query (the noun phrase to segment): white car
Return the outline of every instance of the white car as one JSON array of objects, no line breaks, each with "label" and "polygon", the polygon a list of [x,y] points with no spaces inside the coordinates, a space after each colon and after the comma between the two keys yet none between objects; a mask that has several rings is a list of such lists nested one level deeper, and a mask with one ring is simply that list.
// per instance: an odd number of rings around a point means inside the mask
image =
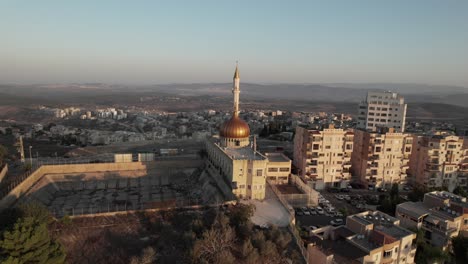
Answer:
[{"label": "white car", "polygon": [[323,215],[325,213],[323,209],[320,207],[319,206],[316,210],[319,215]]},{"label": "white car", "polygon": [[304,211],[304,215],[308,215],[307,216],[311,215],[309,211]]}]

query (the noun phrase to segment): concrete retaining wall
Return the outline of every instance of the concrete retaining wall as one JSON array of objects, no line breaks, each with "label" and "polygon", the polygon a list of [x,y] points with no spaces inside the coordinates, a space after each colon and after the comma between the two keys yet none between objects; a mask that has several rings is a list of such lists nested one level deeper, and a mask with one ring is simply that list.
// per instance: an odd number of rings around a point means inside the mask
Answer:
[{"label": "concrete retaining wall", "polygon": [[0,182],[2,182],[2,181],[6,175],[8,171],[8,166],[6,163],[5,165],[0,171]]},{"label": "concrete retaining wall", "polygon": [[[137,162],[133,162],[129,163],[110,163],[88,164],[78,164],[56,165],[44,165],[40,167],[21,183],[11,190],[9,194],[0,201],[0,210],[3,210],[13,205],[18,199],[28,192],[28,190],[46,174],[63,173],[78,173],[99,172],[122,171],[142,170],[146,170],[149,163]],[[154,167],[154,163],[149,166]]]}]

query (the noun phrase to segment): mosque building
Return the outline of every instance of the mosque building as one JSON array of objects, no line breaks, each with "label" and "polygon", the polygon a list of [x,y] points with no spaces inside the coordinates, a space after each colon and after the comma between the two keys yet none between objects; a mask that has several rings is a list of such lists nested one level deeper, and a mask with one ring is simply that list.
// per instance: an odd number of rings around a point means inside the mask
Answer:
[{"label": "mosque building", "polygon": [[240,75],[238,65],[236,65],[233,81],[233,112],[231,118],[222,124],[219,129],[219,136],[214,136],[208,139],[206,143],[206,148],[208,156],[207,161],[209,165],[214,167],[216,171],[225,183],[231,188],[234,195],[239,198],[264,200],[265,196],[266,180],[268,179],[278,183],[287,183],[291,170],[291,160],[281,153],[267,153],[264,155],[256,150],[256,140],[251,138],[249,125],[243,120],[239,116]]}]

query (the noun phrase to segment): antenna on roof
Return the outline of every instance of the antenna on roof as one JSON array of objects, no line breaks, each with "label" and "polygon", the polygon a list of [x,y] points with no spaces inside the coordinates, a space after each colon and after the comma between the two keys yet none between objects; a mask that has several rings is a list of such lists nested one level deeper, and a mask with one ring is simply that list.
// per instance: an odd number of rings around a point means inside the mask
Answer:
[{"label": "antenna on roof", "polygon": [[257,153],[257,135],[254,135],[254,155],[255,153],[256,151]]}]

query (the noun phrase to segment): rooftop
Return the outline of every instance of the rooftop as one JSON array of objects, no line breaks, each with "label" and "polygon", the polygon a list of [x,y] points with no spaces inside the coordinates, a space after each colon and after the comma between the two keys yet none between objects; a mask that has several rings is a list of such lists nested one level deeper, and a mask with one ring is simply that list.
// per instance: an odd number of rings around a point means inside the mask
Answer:
[{"label": "rooftop", "polygon": [[266,160],[266,157],[261,154],[260,152],[256,151],[254,151],[251,147],[247,146],[248,147],[236,148],[221,148],[225,153],[233,159],[236,160]]},{"label": "rooftop", "polygon": [[376,226],[375,229],[393,237],[394,238],[400,239],[408,236],[414,234],[414,233],[408,230],[401,227],[394,225],[390,226],[378,225],[380,226]]},{"label": "rooftop", "polygon": [[430,211],[425,206],[422,202],[405,202],[398,205],[397,206],[398,210],[400,210],[407,215],[411,216],[412,217],[417,218],[421,217],[430,213]]},{"label": "rooftop", "polygon": [[430,197],[433,197],[441,199],[448,199],[453,202],[464,203],[466,203],[466,198],[446,191],[434,191],[432,192],[424,194]]},{"label": "rooftop", "polygon": [[323,239],[317,236],[312,236],[309,240],[310,243],[314,243],[323,252],[328,255],[332,254],[349,260],[355,260],[363,257],[367,255],[368,253],[344,239],[333,240],[327,239]]},{"label": "rooftop", "polygon": [[359,235],[359,234],[350,238],[349,241],[357,246],[361,249],[363,249],[367,251],[371,251],[380,247],[382,246],[369,240],[369,238],[363,235]]},{"label": "rooftop", "polygon": [[265,153],[265,155],[268,159],[269,161],[274,162],[290,162],[291,160],[283,154],[281,153]]},{"label": "rooftop", "polygon": [[384,213],[375,211],[377,212],[375,212],[367,214],[358,214],[351,216],[354,220],[355,219],[361,223],[367,225],[371,224],[378,225],[384,225],[388,226],[390,225],[394,225],[395,221],[399,220],[395,218]]}]

